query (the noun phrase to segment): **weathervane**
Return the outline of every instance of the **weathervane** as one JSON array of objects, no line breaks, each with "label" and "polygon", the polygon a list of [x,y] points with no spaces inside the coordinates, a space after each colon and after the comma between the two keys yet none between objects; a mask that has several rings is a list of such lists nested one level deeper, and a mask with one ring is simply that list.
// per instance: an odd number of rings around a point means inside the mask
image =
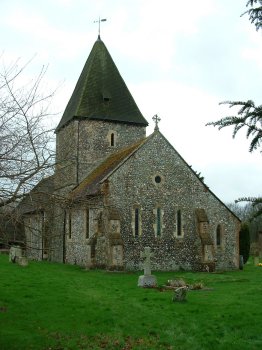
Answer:
[{"label": "weathervane", "polygon": [[100,19],[100,16],[99,19],[95,21],[94,22],[94,23],[98,23],[99,24],[98,29],[98,37],[100,40],[100,23],[103,22],[107,21],[107,19]]},{"label": "weathervane", "polygon": [[159,130],[158,124],[161,120],[160,116],[159,118],[157,114],[156,114],[151,118],[154,120],[155,124],[155,130],[154,128],[155,132],[157,130]]}]

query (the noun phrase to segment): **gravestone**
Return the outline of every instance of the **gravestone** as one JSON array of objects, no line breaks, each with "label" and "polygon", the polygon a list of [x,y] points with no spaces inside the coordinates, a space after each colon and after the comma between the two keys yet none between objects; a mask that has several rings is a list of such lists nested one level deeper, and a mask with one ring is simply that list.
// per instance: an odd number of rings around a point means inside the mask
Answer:
[{"label": "gravestone", "polygon": [[184,286],[180,287],[176,289],[175,289],[174,293],[173,298],[172,297],[173,302],[182,302],[186,301],[187,290],[187,286]]},{"label": "gravestone", "polygon": [[141,287],[156,287],[157,283],[156,277],[153,275],[151,275],[151,263],[150,258],[154,256],[153,253],[150,252],[150,247],[145,247],[145,251],[140,253],[140,257],[145,259],[144,262],[144,275],[139,276],[138,282],[138,286]]},{"label": "gravestone", "polygon": [[22,248],[19,246],[11,246],[9,253],[9,262],[13,262],[13,263],[17,262],[17,261],[21,256],[22,258]]}]

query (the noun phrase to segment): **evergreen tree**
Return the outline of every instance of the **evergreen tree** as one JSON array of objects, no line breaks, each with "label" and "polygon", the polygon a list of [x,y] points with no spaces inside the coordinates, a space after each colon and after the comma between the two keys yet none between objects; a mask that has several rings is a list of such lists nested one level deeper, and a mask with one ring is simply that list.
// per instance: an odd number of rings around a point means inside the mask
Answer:
[{"label": "evergreen tree", "polygon": [[246,136],[251,139],[249,150],[251,152],[261,147],[262,137],[262,105],[258,106],[255,106],[254,102],[250,100],[246,102],[240,101],[227,101],[219,103],[221,104],[228,104],[230,109],[231,108],[236,106],[240,107],[237,116],[228,116],[221,119],[217,121],[208,123],[207,125],[219,126],[218,127],[219,130],[226,127],[230,126],[234,126],[233,134],[232,135],[234,139],[239,130],[243,128],[247,129]]},{"label": "evergreen tree", "polygon": [[246,5],[247,7],[251,7],[246,11],[241,15],[243,15],[248,14],[251,22],[253,24],[256,26],[256,30],[262,29],[262,0],[249,0]]},{"label": "evergreen tree", "polygon": [[[252,99],[247,101],[225,101],[220,104],[228,104],[230,108],[235,107],[239,107],[237,115],[229,116],[224,117],[217,121],[208,123],[207,125],[212,125],[219,128],[219,130],[225,127],[232,126],[234,127],[232,136],[235,137],[239,130],[243,128],[247,130],[246,135],[250,140],[250,144],[249,151],[251,152],[258,149],[262,146],[262,105],[256,106]],[[249,0],[246,5],[249,9],[242,14],[243,15],[248,14],[250,22],[255,25],[257,31],[258,30],[262,29],[262,0]],[[254,217],[262,215],[262,211],[261,207],[262,203],[262,197],[256,198],[241,198],[236,201],[247,201],[251,203],[258,210],[254,213]]]}]

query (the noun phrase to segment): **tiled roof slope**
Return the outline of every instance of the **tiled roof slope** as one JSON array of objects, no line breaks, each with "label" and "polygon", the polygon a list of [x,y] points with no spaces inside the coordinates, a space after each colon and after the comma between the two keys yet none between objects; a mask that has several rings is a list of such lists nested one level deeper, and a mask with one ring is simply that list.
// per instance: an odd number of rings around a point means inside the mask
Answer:
[{"label": "tiled roof slope", "polygon": [[77,200],[86,196],[93,195],[100,193],[100,187],[101,181],[107,177],[111,173],[126,159],[141,146],[145,143],[148,138],[146,138],[122,150],[111,155],[103,162],[92,172],[70,193],[70,198],[73,200]]},{"label": "tiled roof slope", "polygon": [[85,118],[136,124],[148,126],[148,124],[138,108],[133,98],[120,74],[103,41],[98,38],[93,47],[80,76],[60,122],[57,128],[57,131],[74,118]]}]

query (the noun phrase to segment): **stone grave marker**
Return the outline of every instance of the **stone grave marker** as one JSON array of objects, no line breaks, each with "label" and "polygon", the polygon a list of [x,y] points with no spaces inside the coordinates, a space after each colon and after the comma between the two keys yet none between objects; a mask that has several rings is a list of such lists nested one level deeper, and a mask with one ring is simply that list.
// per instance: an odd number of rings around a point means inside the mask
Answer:
[{"label": "stone grave marker", "polygon": [[22,248],[19,246],[13,246],[10,248],[9,255],[9,262],[16,263],[21,266],[28,266],[28,261],[27,257],[23,256]]},{"label": "stone grave marker", "polygon": [[139,276],[138,282],[138,286],[141,287],[154,287],[157,285],[157,281],[155,276],[153,275],[151,275],[151,263],[150,258],[154,256],[153,253],[150,252],[150,247],[145,247],[145,251],[140,253],[140,257],[145,259],[144,262],[144,275]]},{"label": "stone grave marker", "polygon": [[20,257],[22,257],[22,248],[19,246],[11,246],[9,253],[9,262],[13,262],[13,263],[17,262]]},{"label": "stone grave marker", "polygon": [[174,290],[174,294],[172,299],[174,303],[175,302],[182,302],[186,301],[187,290],[187,286],[183,286],[181,287],[180,287]]}]

